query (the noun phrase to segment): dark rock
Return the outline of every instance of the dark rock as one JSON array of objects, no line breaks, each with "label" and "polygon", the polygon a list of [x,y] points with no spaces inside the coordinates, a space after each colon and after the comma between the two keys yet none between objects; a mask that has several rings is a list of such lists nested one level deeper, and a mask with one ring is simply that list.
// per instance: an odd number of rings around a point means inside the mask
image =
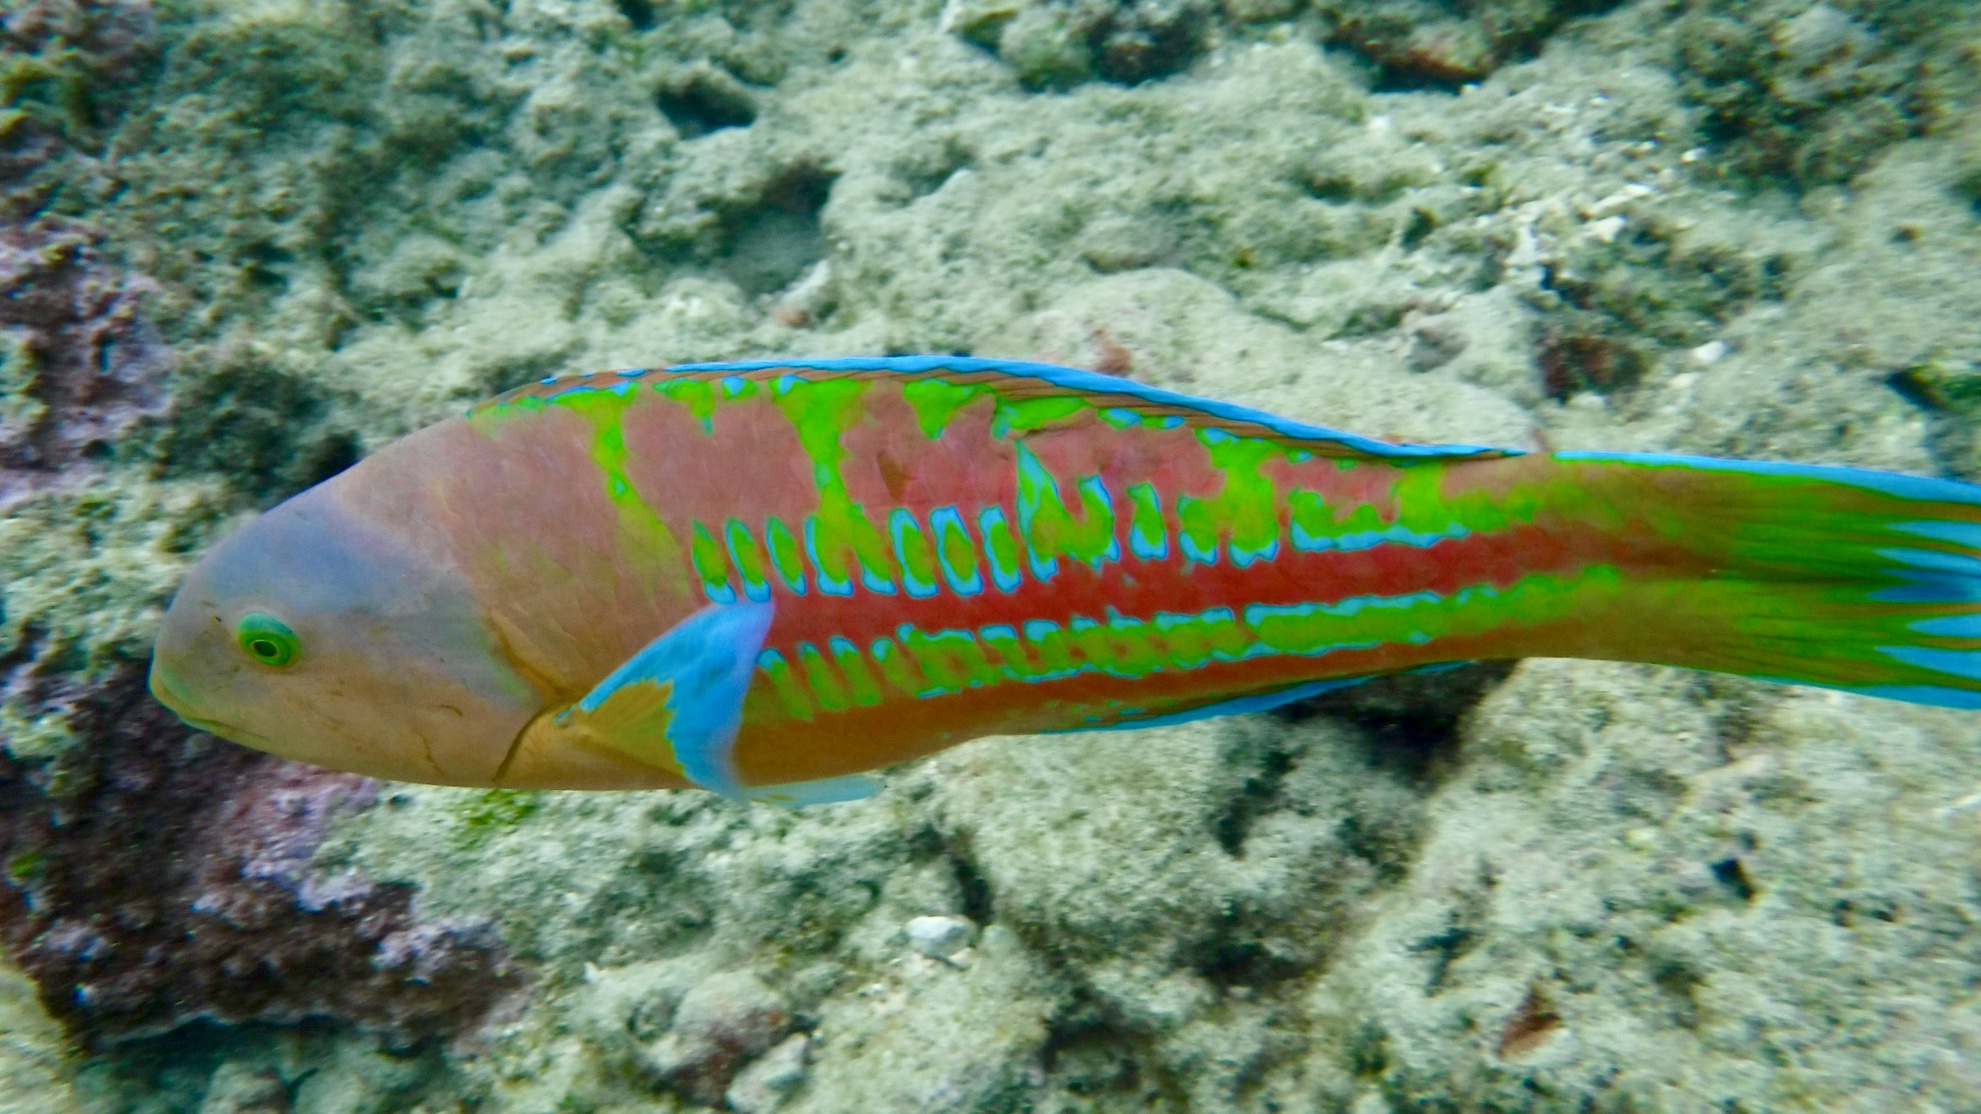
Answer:
[{"label": "dark rock", "polygon": [[999,55],[1016,70],[1022,82],[1033,88],[1066,88],[1095,76],[1127,86],[1183,71],[1201,53],[1213,12],[1208,0],[1049,0],[1016,12],[977,8],[975,16],[958,20],[957,33],[986,45],[995,40]]},{"label": "dark rock", "polygon": [[1607,394],[1634,386],[1642,377],[1646,362],[1630,342],[1616,337],[1595,333],[1566,333],[1548,335],[1540,345],[1538,359],[1546,392],[1552,398],[1565,399],[1584,390]]},{"label": "dark rock", "polygon": [[1320,0],[1314,5],[1332,24],[1331,38],[1359,52],[1380,67],[1385,86],[1452,86],[1481,79],[1506,62],[1532,52],[1557,27],[1572,16],[1599,11],[1615,5],[1607,0]]},{"label": "dark rock", "polygon": [[1517,1058],[1537,1049],[1546,1043],[1561,1023],[1561,1019],[1545,992],[1538,986],[1530,987],[1526,996],[1504,1025],[1497,1046],[1498,1055],[1503,1059]]},{"label": "dark rock", "polygon": [[141,298],[153,288],[148,279],[121,272],[106,262],[86,228],[61,218],[46,217],[23,226],[0,226],[0,334],[13,342],[0,350],[0,379],[7,391],[0,417],[0,507],[52,482],[60,472],[74,479],[77,465],[104,453],[143,418],[162,412],[166,405],[165,379],[173,353],[139,311]]},{"label": "dark rock", "polygon": [[229,1024],[327,1021],[371,1030],[400,1046],[467,1026],[518,980],[488,926],[422,921],[414,912],[412,887],[314,870],[311,859],[334,818],[371,805],[376,787],[369,779],[302,766],[238,748],[182,725],[146,693],[140,667],[128,664],[95,684],[15,670],[6,694],[37,714],[62,713],[82,743],[42,767],[0,755],[0,851],[7,868],[0,894],[0,940],[38,984],[46,1008],[85,1043],[98,1046],[166,1032],[201,1020]]},{"label": "dark rock", "polygon": [[1200,50],[1207,13],[1204,5],[1188,0],[1131,0],[1125,3],[1092,6],[1092,23],[1088,32],[1096,61],[1095,70],[1105,79],[1130,85],[1176,72],[1186,67]]}]

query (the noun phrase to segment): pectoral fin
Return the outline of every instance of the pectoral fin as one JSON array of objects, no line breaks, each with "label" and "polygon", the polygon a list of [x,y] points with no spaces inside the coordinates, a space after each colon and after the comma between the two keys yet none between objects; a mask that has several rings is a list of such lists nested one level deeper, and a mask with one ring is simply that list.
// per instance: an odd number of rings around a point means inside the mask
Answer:
[{"label": "pectoral fin", "polygon": [[773,613],[772,605],[761,603],[710,606],[683,621],[640,650],[558,718],[558,725],[584,734],[596,743],[653,767],[678,770],[691,782],[737,801],[748,798],[734,767],[733,748],[742,708]]}]

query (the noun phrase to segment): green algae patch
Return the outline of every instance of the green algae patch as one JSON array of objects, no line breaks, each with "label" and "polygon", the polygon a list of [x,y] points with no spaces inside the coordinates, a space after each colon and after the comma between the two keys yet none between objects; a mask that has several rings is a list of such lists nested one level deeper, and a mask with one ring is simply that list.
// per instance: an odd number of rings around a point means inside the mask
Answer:
[{"label": "green algae patch", "polygon": [[454,814],[456,828],[454,837],[456,844],[464,849],[479,848],[495,837],[514,831],[542,807],[540,792],[527,790],[493,789],[472,795],[455,807]]},{"label": "green algae patch", "polygon": [[1969,478],[1981,475],[1981,440],[1976,437],[1981,428],[1981,368],[1970,362],[1936,356],[1894,374],[1892,382],[1895,389],[1928,410],[1932,443],[1936,454],[1953,473]]}]

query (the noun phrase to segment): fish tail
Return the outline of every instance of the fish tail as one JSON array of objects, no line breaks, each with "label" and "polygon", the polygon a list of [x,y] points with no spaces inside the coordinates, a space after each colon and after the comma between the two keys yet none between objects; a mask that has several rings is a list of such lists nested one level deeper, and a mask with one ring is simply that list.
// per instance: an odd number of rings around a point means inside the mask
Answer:
[{"label": "fish tail", "polygon": [[1852,469],[1656,455],[1561,453],[1545,464],[1553,491],[1567,494],[1554,513],[1600,531],[1613,545],[1615,579],[1605,603],[1554,629],[1538,653],[1653,662],[1826,687],[1911,702],[1966,708],[1981,707],[1981,487],[1958,482]]}]

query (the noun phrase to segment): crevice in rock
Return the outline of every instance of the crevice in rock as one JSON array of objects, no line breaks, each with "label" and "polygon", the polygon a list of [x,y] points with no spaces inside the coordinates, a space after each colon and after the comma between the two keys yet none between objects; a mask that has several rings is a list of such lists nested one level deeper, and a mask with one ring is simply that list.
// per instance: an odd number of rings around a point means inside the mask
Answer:
[{"label": "crevice in rock", "polygon": [[1163,1073],[1155,1072],[1145,1063],[1146,1047],[1115,1022],[1109,1020],[1100,1005],[1083,994],[1050,1020],[1047,1035],[1039,1053],[1042,1071],[1076,1093],[1089,1096],[1104,1094],[1125,1095],[1146,1091],[1152,1080],[1160,1081]]},{"label": "crevice in rock", "polygon": [[1214,830],[1218,843],[1232,857],[1243,857],[1245,841],[1257,819],[1273,811],[1281,796],[1280,790],[1286,775],[1293,766],[1292,754],[1276,749],[1265,754],[1260,761],[1257,771],[1248,777],[1238,793],[1234,794],[1215,821]]},{"label": "crevice in rock", "polygon": [[1271,986],[1298,976],[1310,968],[1311,962],[1298,957],[1279,953],[1260,940],[1227,937],[1214,940],[1192,963],[1193,969],[1222,991],[1244,988],[1255,989]]},{"label": "crevice in rock", "polygon": [[1477,662],[1432,673],[1411,673],[1388,676],[1289,705],[1273,714],[1291,723],[1320,714],[1344,720],[1362,728],[1371,738],[1370,760],[1377,764],[1396,768],[1415,781],[1435,775],[1456,751],[1458,728],[1468,711],[1510,675],[1515,661]]},{"label": "crevice in rock", "polygon": [[933,144],[917,149],[897,162],[894,167],[894,177],[905,186],[904,204],[912,202],[937,191],[957,173],[974,165],[976,155],[956,137],[950,137],[939,144]]},{"label": "crevice in rock", "polygon": [[744,84],[726,71],[713,66],[692,67],[664,85],[656,97],[656,104],[683,139],[694,139],[717,131],[751,125],[757,117],[756,99]]},{"label": "crevice in rock", "polygon": [[1087,33],[1094,53],[1096,71],[1107,81],[1130,85],[1178,72],[1187,66],[1201,49],[1206,21],[1205,8],[1188,0],[1131,0],[1100,8],[1100,14]]},{"label": "crevice in rock", "polygon": [[1618,6],[1620,0],[1556,0],[1540,3],[1471,2],[1458,4],[1447,0],[1320,0],[1315,5],[1332,27],[1329,37],[1368,59],[1376,68],[1373,92],[1455,92],[1464,84],[1481,80],[1504,64],[1535,55],[1548,38],[1574,17],[1599,13]]},{"label": "crevice in rock", "polygon": [[802,164],[788,170],[772,182],[756,205],[728,215],[724,222],[724,239],[727,246],[719,264],[720,271],[749,296],[763,296],[786,289],[826,255],[827,245],[819,217],[836,176],[823,168]]},{"label": "crevice in rock", "polygon": [[1740,857],[1736,854],[1719,859],[1708,865],[1716,884],[1743,904],[1751,904],[1759,892],[1746,872]]},{"label": "crevice in rock", "polygon": [[615,7],[635,31],[644,31],[652,29],[657,24],[657,16],[655,6],[652,0],[614,0]]},{"label": "crevice in rock", "polygon": [[1421,938],[1410,945],[1410,950],[1424,956],[1429,964],[1425,987],[1427,994],[1434,995],[1446,986],[1451,965],[1474,948],[1482,938],[1482,933],[1466,925],[1455,921],[1444,929]]},{"label": "crevice in rock", "polygon": [[1497,1053],[1503,1059],[1515,1058],[1536,1050],[1546,1043],[1561,1024],[1561,1018],[1549,997],[1541,986],[1532,984],[1523,1000],[1503,1026],[1497,1045]]},{"label": "crevice in rock", "polygon": [[995,905],[993,889],[967,850],[952,842],[946,847],[947,857],[952,869],[961,900],[961,913],[980,926],[992,923],[995,918]]}]

